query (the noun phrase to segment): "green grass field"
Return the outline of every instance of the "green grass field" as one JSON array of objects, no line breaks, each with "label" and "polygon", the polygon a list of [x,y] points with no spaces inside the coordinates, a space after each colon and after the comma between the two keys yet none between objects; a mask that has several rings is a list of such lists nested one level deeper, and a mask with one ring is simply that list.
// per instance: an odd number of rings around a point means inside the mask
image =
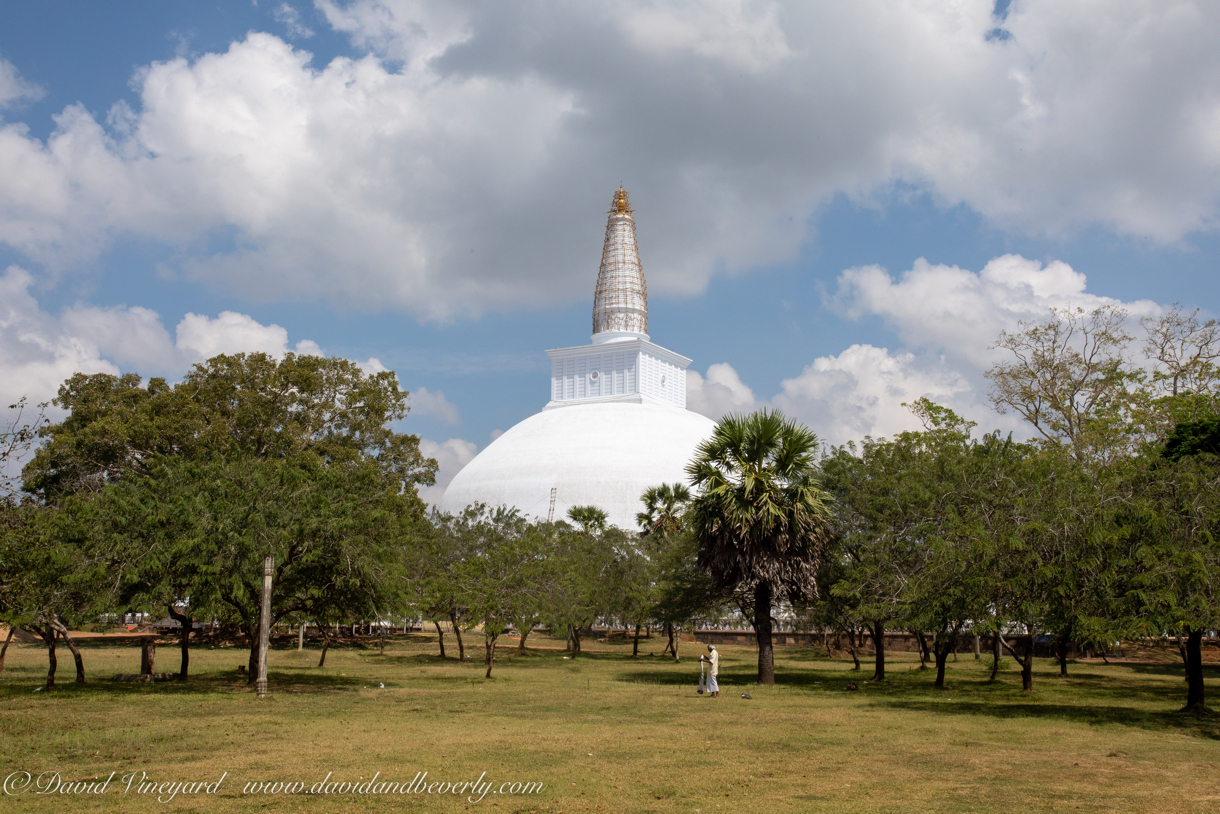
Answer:
[{"label": "green grass field", "polygon": [[[74,686],[71,655],[61,647],[59,685],[53,692],[33,692],[45,679],[45,651],[38,645],[12,646],[0,685],[0,770],[14,790],[23,773],[58,772],[62,781],[87,781],[117,773],[105,794],[0,794],[0,810],[36,812],[93,811],[296,811],[701,812],[1005,812],[1082,811],[1220,812],[1220,721],[1179,715],[1184,683],[1178,668],[1073,664],[1065,681],[1050,662],[1039,662],[1034,694],[1021,693],[1019,675],[1009,669],[991,684],[985,664],[965,655],[951,666],[946,691],[934,691],[932,671],[919,671],[911,654],[899,654],[884,685],[865,685],[849,663],[801,648],[777,648],[777,687],[755,687],[753,648],[724,646],[721,699],[697,696],[699,646],[687,643],[681,664],[654,656],[630,659],[630,646],[592,644],[612,651],[565,660],[560,650],[535,650],[518,657],[512,646],[500,648],[494,679],[483,679],[481,639],[473,635],[469,663],[438,659],[434,639],[396,639],[386,650],[332,647],[326,669],[315,668],[319,651],[286,646],[270,656],[272,697],[256,699],[236,670],[246,653],[237,648],[193,649],[191,682],[112,683],[111,674],[138,672],[138,647],[84,646],[89,683]],[[364,782],[380,771],[379,781],[409,783],[420,772],[435,781],[542,782],[545,790],[531,795],[487,794],[479,803],[448,793],[294,795],[242,792],[256,782]],[[136,787],[123,793],[122,774],[142,771],[155,783],[224,781],[216,794],[180,794],[164,804]],[[177,649],[161,646],[157,670],[177,669]],[[1208,694],[1220,704],[1220,682],[1209,672]],[[535,636],[530,644],[559,645]],[[654,639],[642,651],[660,651]]]}]

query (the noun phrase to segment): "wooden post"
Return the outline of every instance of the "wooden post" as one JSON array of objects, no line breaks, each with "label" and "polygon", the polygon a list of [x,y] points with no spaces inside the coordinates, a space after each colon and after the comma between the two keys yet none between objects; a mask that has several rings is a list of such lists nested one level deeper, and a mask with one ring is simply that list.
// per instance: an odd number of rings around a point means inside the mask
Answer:
[{"label": "wooden post", "polygon": [[269,554],[264,558],[263,573],[263,585],[259,632],[259,651],[258,672],[256,682],[256,694],[261,698],[267,694],[267,663],[271,618],[271,602],[272,580],[274,569],[274,556]]},{"label": "wooden post", "polygon": [[155,640],[145,638],[141,644],[141,666],[140,671],[141,675],[151,676],[155,670],[155,660],[156,644]]}]

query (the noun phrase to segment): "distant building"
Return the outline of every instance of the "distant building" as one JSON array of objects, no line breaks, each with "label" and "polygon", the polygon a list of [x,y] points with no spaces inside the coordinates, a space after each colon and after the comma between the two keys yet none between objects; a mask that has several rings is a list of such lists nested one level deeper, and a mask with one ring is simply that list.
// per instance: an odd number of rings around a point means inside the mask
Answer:
[{"label": "distant building", "polygon": [[613,198],[594,298],[592,344],[546,351],[552,362],[550,399],[542,411],[512,427],[467,464],[450,483],[439,505],[442,510],[454,513],[475,502],[515,507],[529,517],[562,519],[573,505],[594,505],[607,512],[610,523],[625,529],[636,529],[636,514],[643,509],[639,495],[650,486],[686,480],[685,469],[699,443],[710,436],[715,423],[686,409],[686,370],[691,360],[649,341],[646,285],[636,241],[635,224],[626,192],[620,187]]}]

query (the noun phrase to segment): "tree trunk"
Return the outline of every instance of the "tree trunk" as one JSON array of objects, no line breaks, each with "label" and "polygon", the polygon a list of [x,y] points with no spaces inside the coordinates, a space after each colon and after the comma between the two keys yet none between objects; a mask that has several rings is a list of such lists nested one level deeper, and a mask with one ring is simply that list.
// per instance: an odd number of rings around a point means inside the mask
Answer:
[{"label": "tree trunk", "polygon": [[459,662],[465,662],[465,656],[464,645],[458,621],[459,618],[457,612],[450,612],[450,618],[453,625],[453,629],[459,648]]},{"label": "tree trunk", "polygon": [[757,684],[762,685],[771,685],[775,683],[771,617],[772,599],[772,587],[767,581],[760,581],[754,592],[754,609],[755,613],[754,624],[758,649],[758,673]]},{"label": "tree trunk", "polygon": [[875,669],[874,676],[868,681],[873,682],[880,682],[885,680],[885,668],[884,639],[885,631],[883,621],[875,621],[871,629],[870,633],[874,643],[875,651]]},{"label": "tree trunk", "polygon": [[1027,638],[1027,653],[1025,659],[1021,661],[1022,671],[1022,686],[1024,692],[1029,692],[1033,690],[1032,675],[1032,669],[1034,658],[1034,635],[1031,631]]},{"label": "tree trunk", "polygon": [[568,648],[574,658],[581,654],[581,637],[580,630],[578,625],[573,625],[569,628],[568,641]]},{"label": "tree trunk", "polygon": [[298,625],[298,652],[302,652],[303,648],[305,631],[306,624],[303,622]]},{"label": "tree trunk", "polygon": [[494,635],[485,633],[486,665],[486,669],[485,678],[491,678],[493,665],[496,642],[498,638],[498,634]]},{"label": "tree trunk", "polygon": [[974,656],[975,660],[981,660],[980,640],[980,636],[976,633],[974,636]]},{"label": "tree trunk", "polygon": [[944,684],[946,665],[947,660],[950,650],[947,648],[942,648],[937,646],[935,650],[936,676],[934,687],[937,689],[944,689]]},{"label": "tree trunk", "polygon": [[3,646],[0,646],[0,674],[5,673],[5,658],[7,650],[15,632],[16,627],[10,624]]},{"label": "tree trunk", "polygon": [[1179,651],[1184,667],[1184,680],[1189,684],[1191,675],[1189,658],[1187,653],[1186,640],[1188,638],[1179,634],[1176,638]]},{"label": "tree trunk", "polygon": [[331,637],[324,624],[319,624],[318,626],[324,640],[324,642],[319,661],[318,666],[320,668],[324,667],[327,653],[331,642]]},{"label": "tree trunk", "polygon": [[1025,636],[1026,642],[1025,654],[1023,658],[1014,648],[1001,638],[1000,640],[1004,647],[1009,651],[1022,667],[1022,679],[1023,691],[1028,692],[1033,690],[1032,677],[1032,671],[1035,635],[1031,628],[1029,633]]},{"label": "tree trunk", "polygon": [[518,630],[519,638],[517,649],[519,653],[524,653],[526,649],[526,640],[531,631],[530,627],[525,625],[521,625]]},{"label": "tree trunk", "polygon": [[258,623],[254,623],[247,627],[248,634],[250,641],[250,652],[248,658],[248,684],[253,684],[256,682],[258,673],[259,633]]},{"label": "tree trunk", "polygon": [[667,645],[663,650],[661,655],[664,656],[667,652],[672,654],[675,650],[674,645],[674,640],[673,625],[667,622],[664,627],[667,637]]},{"label": "tree trunk", "polygon": [[1187,702],[1183,710],[1201,714],[1207,712],[1204,693],[1204,681],[1201,654],[1201,647],[1202,629],[1187,628],[1187,640],[1186,644],[1188,677],[1187,682]]},{"label": "tree trunk", "polygon": [[1000,633],[997,631],[993,636],[992,645],[993,665],[989,681],[994,682],[997,677],[1000,663],[1002,658],[1002,654],[1000,642]]},{"label": "tree trunk", "polygon": [[1057,638],[1057,652],[1060,669],[1060,677],[1068,678],[1068,670],[1067,659],[1072,633],[1071,626],[1068,626]]},{"label": "tree trunk", "polygon": [[944,689],[944,684],[946,665],[949,655],[956,653],[958,637],[960,628],[954,628],[943,640],[938,634],[933,643],[933,649],[937,672],[935,684],[935,689]]},{"label": "tree trunk", "polygon": [[925,637],[923,631],[913,631],[919,648],[920,664],[920,670],[927,670],[927,661],[929,657],[929,648]]},{"label": "tree trunk", "polygon": [[[637,659],[639,645],[641,624],[637,623],[635,627],[633,643],[633,650],[632,657]],[[0,655],[0,671],[2,671],[3,665],[2,655]]]},{"label": "tree trunk", "polygon": [[433,621],[438,635],[439,650],[440,652],[440,658],[445,659],[446,655],[443,633],[443,631],[439,623],[439,618]]},{"label": "tree trunk", "polygon": [[846,633],[848,648],[854,664],[853,671],[859,671],[861,668],[856,641],[856,633],[854,628],[849,628]]},{"label": "tree trunk", "polygon": [[63,637],[66,644],[73,656],[76,669],[76,677],[75,682],[79,684],[85,684],[85,673],[82,655],[79,649],[72,640],[66,627],[58,621],[53,621],[52,625]]},{"label": "tree trunk", "polygon": [[171,605],[166,605],[171,618],[180,622],[180,640],[181,658],[180,669],[178,677],[181,682],[187,680],[189,669],[189,638],[193,625],[191,617],[175,610]]},{"label": "tree trunk", "polygon": [[45,687],[48,691],[54,688],[55,684],[55,676],[57,668],[56,643],[56,633],[49,623],[43,626],[40,634],[47,646],[48,650],[48,674]]},{"label": "tree trunk", "polygon": [[384,656],[386,640],[386,630],[384,624],[379,625],[380,642],[380,648],[379,655]]}]

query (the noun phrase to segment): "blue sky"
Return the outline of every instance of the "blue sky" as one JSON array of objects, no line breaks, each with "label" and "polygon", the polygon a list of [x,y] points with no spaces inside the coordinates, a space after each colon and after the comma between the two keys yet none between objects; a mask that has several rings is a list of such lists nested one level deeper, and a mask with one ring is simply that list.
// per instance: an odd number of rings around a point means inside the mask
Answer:
[{"label": "blue sky", "polygon": [[55,383],[77,369],[175,376],[212,351],[312,349],[394,369],[416,405],[403,427],[423,436],[449,475],[493,436],[541,408],[547,396],[546,348],[585,343],[607,206],[620,181],[631,194],[649,289],[652,340],[693,358],[690,405],[711,415],[768,404],[793,412],[834,443],[908,427],[901,401],[928,395],[990,426],[1015,426],[988,408],[983,377],[997,332],[1060,307],[1117,301],[1132,312],[1130,327],[1175,302],[1217,314],[1220,186],[1220,11],[1206,3],[981,3],[941,9],[879,1],[820,8],[779,2],[623,3],[614,9],[536,2],[460,7],[409,2],[33,4],[0,3],[0,304],[0,397],[50,398]]}]

